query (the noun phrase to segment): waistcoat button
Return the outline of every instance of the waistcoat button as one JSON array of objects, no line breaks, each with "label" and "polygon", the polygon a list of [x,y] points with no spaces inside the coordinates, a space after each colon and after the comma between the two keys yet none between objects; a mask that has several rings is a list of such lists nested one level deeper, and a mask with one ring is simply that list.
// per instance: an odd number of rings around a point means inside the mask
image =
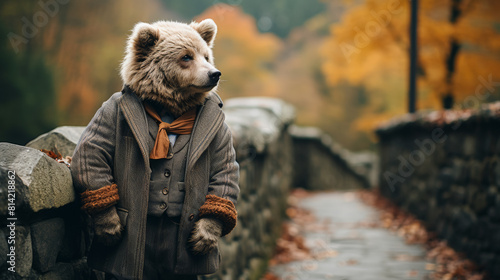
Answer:
[{"label": "waistcoat button", "polygon": [[166,177],[170,177],[171,173],[172,172],[168,169],[166,169],[164,175]]},{"label": "waistcoat button", "polygon": [[169,152],[167,155],[166,159],[172,159],[173,157],[173,153]]},{"label": "waistcoat button", "polygon": [[163,201],[160,205],[160,207],[163,211],[164,210],[167,208],[167,204],[164,202]]},{"label": "waistcoat button", "polygon": [[169,194],[168,193],[168,188],[163,188],[162,193],[165,195]]}]

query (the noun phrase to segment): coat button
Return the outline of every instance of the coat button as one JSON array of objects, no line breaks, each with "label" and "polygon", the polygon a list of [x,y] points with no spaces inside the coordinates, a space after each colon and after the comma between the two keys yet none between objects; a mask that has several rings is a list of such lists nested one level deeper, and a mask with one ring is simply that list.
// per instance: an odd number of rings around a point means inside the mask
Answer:
[{"label": "coat button", "polygon": [[163,188],[162,191],[163,194],[166,195],[168,194],[168,188]]},{"label": "coat button", "polygon": [[167,208],[167,204],[164,202],[163,201],[160,205],[160,207],[163,211],[164,210]]},{"label": "coat button", "polygon": [[173,153],[169,152],[167,155],[166,159],[172,159],[173,157]]},{"label": "coat button", "polygon": [[191,214],[189,217],[189,221],[192,221],[194,218],[194,214]]},{"label": "coat button", "polygon": [[168,169],[166,169],[164,175],[166,177],[170,177],[171,173],[172,172]]}]

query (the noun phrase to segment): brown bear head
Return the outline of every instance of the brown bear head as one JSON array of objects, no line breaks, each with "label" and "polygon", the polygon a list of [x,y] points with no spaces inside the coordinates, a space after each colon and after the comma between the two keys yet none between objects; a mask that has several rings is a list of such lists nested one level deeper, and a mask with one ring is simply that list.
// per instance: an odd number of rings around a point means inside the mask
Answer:
[{"label": "brown bear head", "polygon": [[125,57],[121,67],[121,76],[124,84],[129,86],[142,100],[149,100],[160,104],[172,114],[177,117],[192,108],[203,103],[208,94],[217,87],[221,72],[214,67],[212,48],[216,33],[217,27],[213,20],[207,19],[200,22],[193,22],[189,25],[184,23],[165,21],[160,21],[150,24],[141,22],[135,26],[127,44]]}]

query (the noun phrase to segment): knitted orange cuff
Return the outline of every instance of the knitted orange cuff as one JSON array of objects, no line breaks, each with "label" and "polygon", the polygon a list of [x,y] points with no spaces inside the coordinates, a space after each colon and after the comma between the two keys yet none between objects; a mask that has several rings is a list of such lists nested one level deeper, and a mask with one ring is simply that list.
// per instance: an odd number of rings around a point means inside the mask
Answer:
[{"label": "knitted orange cuff", "polygon": [[102,187],[96,190],[88,190],[82,193],[81,196],[83,207],[82,205],[81,209],[92,215],[102,211],[116,204],[119,199],[117,185],[115,184]]},{"label": "knitted orange cuff", "polygon": [[207,195],[205,203],[200,207],[199,212],[199,217],[202,218],[206,217],[218,219],[223,225],[222,236],[224,236],[230,233],[236,225],[237,217],[237,212],[235,207],[233,203],[226,199],[219,197],[215,195]]}]

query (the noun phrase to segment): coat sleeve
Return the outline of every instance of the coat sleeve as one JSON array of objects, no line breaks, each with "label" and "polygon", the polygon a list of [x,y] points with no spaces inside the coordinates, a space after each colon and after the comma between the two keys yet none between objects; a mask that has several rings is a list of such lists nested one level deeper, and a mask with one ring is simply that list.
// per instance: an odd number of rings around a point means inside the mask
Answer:
[{"label": "coat sleeve", "polygon": [[113,177],[113,158],[115,146],[117,103],[114,96],[105,102],[92,119],[83,133],[73,155],[71,167],[71,172],[75,189],[81,195],[82,205],[82,209],[91,214],[97,213],[108,208],[117,203],[118,199],[118,190]]},{"label": "coat sleeve", "polygon": [[240,190],[238,185],[239,175],[239,166],[236,160],[236,154],[233,145],[231,132],[228,126],[224,123],[222,127],[217,134],[213,141],[214,145],[213,153],[211,157],[211,164],[210,181],[205,203],[200,209],[200,218],[207,217],[215,218],[221,221],[223,225],[223,236],[231,232],[236,225],[237,215],[235,206],[238,196]]}]

